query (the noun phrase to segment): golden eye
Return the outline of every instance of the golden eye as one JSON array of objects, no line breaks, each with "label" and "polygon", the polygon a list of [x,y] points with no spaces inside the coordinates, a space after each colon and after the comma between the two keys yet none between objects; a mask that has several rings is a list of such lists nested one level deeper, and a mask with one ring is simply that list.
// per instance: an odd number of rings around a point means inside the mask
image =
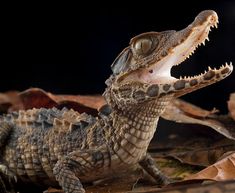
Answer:
[{"label": "golden eye", "polygon": [[146,54],[150,51],[151,51],[152,47],[152,41],[149,39],[141,39],[139,40],[135,43],[134,48],[137,54],[145,55]]}]

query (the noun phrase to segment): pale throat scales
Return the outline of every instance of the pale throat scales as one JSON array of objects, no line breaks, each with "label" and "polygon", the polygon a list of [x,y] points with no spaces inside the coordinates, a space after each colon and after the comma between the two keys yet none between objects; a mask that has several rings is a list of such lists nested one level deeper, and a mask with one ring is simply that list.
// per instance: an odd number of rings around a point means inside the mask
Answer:
[{"label": "pale throat scales", "polygon": [[114,134],[111,139],[112,143],[115,144],[113,148],[114,152],[121,161],[127,164],[135,164],[142,160],[146,154],[149,144],[154,135],[158,122],[160,115],[164,112],[165,108],[172,98],[169,94],[169,97],[159,98],[153,101],[145,102],[143,104],[139,104],[135,106],[126,107],[125,111],[123,110],[114,110],[112,114],[114,122],[113,121]]}]

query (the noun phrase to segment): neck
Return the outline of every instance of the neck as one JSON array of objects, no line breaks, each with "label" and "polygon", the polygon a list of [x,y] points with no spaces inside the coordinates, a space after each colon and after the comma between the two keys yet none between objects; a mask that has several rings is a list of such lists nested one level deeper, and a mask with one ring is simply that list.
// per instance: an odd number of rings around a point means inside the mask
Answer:
[{"label": "neck", "polygon": [[128,164],[133,164],[139,162],[145,156],[150,142],[154,135],[157,125],[160,114],[161,115],[170,99],[170,97],[166,97],[153,101],[148,102],[138,105],[127,108],[124,110],[114,110],[111,116],[113,117],[113,127],[114,133],[111,138],[112,147],[114,152],[121,161]]}]

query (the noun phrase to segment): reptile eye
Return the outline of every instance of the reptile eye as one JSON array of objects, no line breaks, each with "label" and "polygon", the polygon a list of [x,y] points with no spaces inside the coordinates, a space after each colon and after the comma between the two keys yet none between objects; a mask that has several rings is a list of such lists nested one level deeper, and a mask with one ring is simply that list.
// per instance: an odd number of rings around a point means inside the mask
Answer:
[{"label": "reptile eye", "polygon": [[149,39],[141,39],[139,40],[135,43],[134,48],[137,54],[144,55],[148,53],[150,50],[151,52],[152,46],[152,41]]}]

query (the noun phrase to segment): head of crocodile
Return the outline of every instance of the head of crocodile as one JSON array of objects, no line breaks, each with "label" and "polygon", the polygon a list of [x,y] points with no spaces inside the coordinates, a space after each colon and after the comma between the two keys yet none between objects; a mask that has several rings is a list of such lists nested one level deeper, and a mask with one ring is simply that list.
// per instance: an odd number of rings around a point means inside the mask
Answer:
[{"label": "head of crocodile", "polygon": [[212,27],[217,27],[218,17],[215,11],[209,10],[200,12],[193,22],[183,30],[177,31],[172,30],[160,32],[149,32],[141,34],[131,39],[129,46],[123,50],[113,63],[112,66],[113,75],[105,82],[108,86],[104,94],[108,103],[111,105],[112,109],[123,109],[129,107],[147,103],[150,101],[154,101],[168,97],[175,98],[214,83],[223,79],[229,75],[232,72],[233,68],[232,64],[226,64],[217,69],[211,69],[209,66],[206,72],[192,77],[187,77],[179,79],[171,76],[171,69],[172,67],[180,64],[192,54],[199,45],[205,44],[205,40],[209,40],[208,35]]}]

